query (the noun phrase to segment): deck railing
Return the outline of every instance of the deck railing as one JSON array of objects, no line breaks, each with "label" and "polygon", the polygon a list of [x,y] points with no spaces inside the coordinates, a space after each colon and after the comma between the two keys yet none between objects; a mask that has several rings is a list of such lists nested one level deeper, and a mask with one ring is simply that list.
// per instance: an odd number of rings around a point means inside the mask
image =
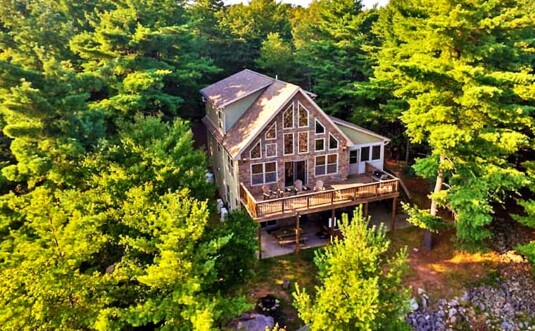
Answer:
[{"label": "deck railing", "polygon": [[290,196],[260,201],[256,200],[242,182],[240,186],[240,194],[242,202],[245,206],[251,216],[255,219],[259,219],[275,217],[288,217],[300,213],[307,213],[324,210],[341,205],[347,205],[363,203],[376,200],[381,197],[394,196],[398,193],[398,178],[388,180],[364,184],[356,183],[345,188],[339,189],[332,189],[308,193],[302,193]]}]

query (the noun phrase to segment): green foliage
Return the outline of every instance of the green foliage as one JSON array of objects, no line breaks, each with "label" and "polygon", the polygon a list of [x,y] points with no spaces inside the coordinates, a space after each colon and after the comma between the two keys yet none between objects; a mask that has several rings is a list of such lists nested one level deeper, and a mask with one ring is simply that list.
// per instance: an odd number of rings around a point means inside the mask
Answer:
[{"label": "green foliage", "polygon": [[422,210],[415,206],[412,206],[406,203],[402,203],[403,209],[408,216],[407,221],[412,224],[420,228],[428,230],[432,232],[437,232],[440,230],[445,228],[446,224],[438,217],[430,214],[429,210]]},{"label": "green foliage", "polygon": [[257,237],[258,224],[244,211],[237,210],[230,213],[224,223],[215,228],[215,232],[208,237],[230,237],[229,241],[218,253],[218,262],[216,266],[217,272],[217,279],[216,288],[228,294],[238,285],[242,284],[251,274],[257,261],[256,252],[258,248]]},{"label": "green foliage", "polygon": [[255,60],[257,66],[267,74],[273,77],[278,76],[280,79],[291,82],[299,82],[300,76],[299,67],[295,61],[292,47],[290,43],[285,41],[281,38],[279,33],[269,33],[266,39],[262,43],[259,58]]},{"label": "green foliage", "polygon": [[446,188],[439,185],[432,197],[435,202],[454,211],[458,237],[466,243],[479,243],[490,234],[484,227],[492,220],[492,202],[501,200],[530,183],[526,174],[511,163],[509,157],[529,146],[533,135],[534,122],[532,115],[535,92],[526,86],[533,86],[535,79],[533,72],[534,46],[531,37],[535,30],[535,19],[527,1],[459,1],[442,0],[434,3],[392,0],[381,12],[377,31],[384,43],[378,55],[378,65],[375,71],[377,80],[391,85],[394,97],[405,100],[409,106],[401,118],[407,127],[407,133],[413,143],[427,142],[432,149],[431,155],[416,168],[418,173],[429,176],[433,173],[445,180]]},{"label": "green foliage", "polygon": [[404,320],[408,307],[409,292],[400,283],[406,269],[406,251],[400,251],[390,258],[386,254],[389,245],[384,226],[368,228],[368,222],[362,218],[361,211],[356,211],[350,224],[347,215],[343,215],[340,229],[344,237],[343,241],[336,238],[333,244],[316,253],[315,262],[318,267],[321,286],[317,287],[314,299],[304,290],[297,287],[295,295],[295,305],[299,312],[299,316],[313,330],[396,330],[409,329]]},{"label": "green foliage", "polygon": [[516,250],[528,260],[531,264],[535,265],[535,242],[530,242],[530,243],[523,245],[519,245],[515,247]]}]

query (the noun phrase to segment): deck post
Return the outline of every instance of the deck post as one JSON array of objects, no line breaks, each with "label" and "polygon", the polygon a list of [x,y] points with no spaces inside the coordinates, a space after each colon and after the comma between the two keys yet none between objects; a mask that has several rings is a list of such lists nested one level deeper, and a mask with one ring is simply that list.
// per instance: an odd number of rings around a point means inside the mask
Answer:
[{"label": "deck post", "polygon": [[335,210],[334,207],[331,211],[331,216],[330,233],[330,237],[332,243],[334,236],[334,232],[335,214]]},{"label": "deck post", "polygon": [[257,235],[258,237],[258,259],[261,260],[262,258],[262,252],[261,235],[261,230],[260,223],[258,223]]},{"label": "deck post", "polygon": [[364,218],[367,218],[368,216],[368,203],[367,201],[364,205]]},{"label": "deck post", "polygon": [[395,197],[393,198],[392,211],[391,226],[391,230],[393,231],[395,230],[396,214],[397,201],[397,197]]},{"label": "deck post", "polygon": [[296,248],[295,250],[296,254],[299,254],[300,248],[300,214],[298,213],[296,217],[296,226],[295,230],[296,236]]}]

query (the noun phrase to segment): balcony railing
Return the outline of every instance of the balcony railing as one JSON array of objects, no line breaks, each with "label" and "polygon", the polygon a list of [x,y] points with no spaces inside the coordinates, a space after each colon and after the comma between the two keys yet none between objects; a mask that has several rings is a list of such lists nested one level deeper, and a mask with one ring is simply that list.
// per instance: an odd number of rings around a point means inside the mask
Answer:
[{"label": "balcony railing", "polygon": [[286,197],[257,201],[243,183],[240,184],[240,195],[242,203],[253,218],[257,220],[267,220],[271,219],[288,217],[298,214],[306,214],[336,208],[396,197],[399,195],[398,190],[398,178],[370,183],[364,183],[343,184],[344,188],[337,189],[333,188],[325,190],[308,193],[302,193]]}]

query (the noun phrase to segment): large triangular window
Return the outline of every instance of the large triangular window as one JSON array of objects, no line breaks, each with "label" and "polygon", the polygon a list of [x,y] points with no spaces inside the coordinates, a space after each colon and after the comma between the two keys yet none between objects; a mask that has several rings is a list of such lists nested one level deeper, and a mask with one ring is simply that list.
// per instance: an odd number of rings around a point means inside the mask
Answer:
[{"label": "large triangular window", "polygon": [[260,141],[251,149],[250,154],[250,158],[253,159],[257,159],[261,158],[261,146]]}]

